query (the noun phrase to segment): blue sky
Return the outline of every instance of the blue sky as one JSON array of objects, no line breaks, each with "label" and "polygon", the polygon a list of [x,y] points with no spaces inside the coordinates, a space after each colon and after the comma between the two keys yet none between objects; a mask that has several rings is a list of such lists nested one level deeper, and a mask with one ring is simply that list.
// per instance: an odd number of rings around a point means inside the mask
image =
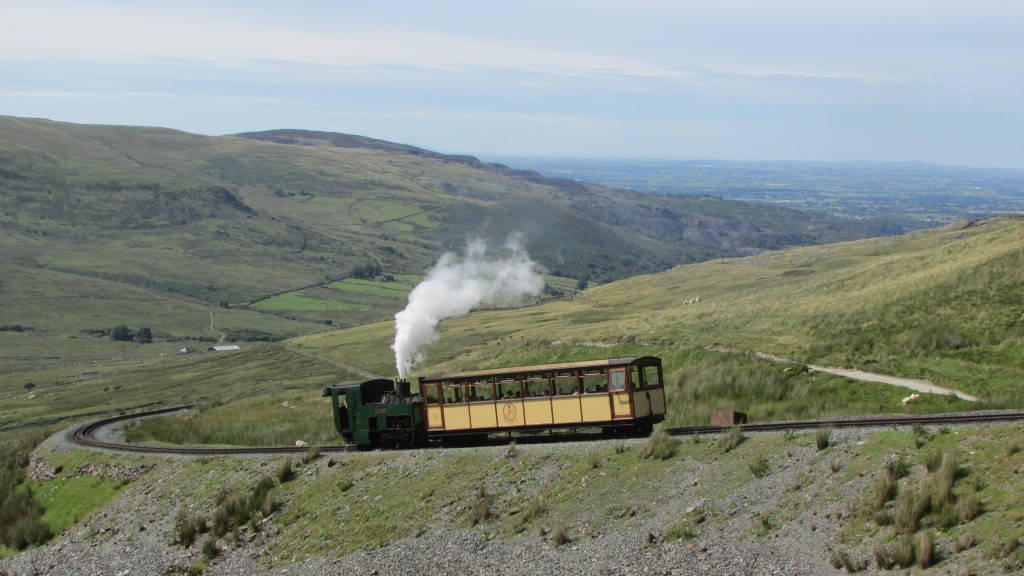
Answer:
[{"label": "blue sky", "polygon": [[817,0],[445,1],[204,1],[0,1],[0,114],[85,123],[161,126],[210,135],[279,128],[298,128],[353,133],[453,153],[487,156],[517,156],[771,160],[912,160],[956,165],[1024,167],[1024,3],[1019,0]]}]

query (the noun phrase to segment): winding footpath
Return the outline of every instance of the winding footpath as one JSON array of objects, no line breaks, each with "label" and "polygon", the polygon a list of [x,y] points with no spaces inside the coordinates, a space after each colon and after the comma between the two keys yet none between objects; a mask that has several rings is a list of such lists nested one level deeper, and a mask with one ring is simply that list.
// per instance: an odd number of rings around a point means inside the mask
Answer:
[{"label": "winding footpath", "polygon": [[[907,388],[918,392],[945,395],[951,395],[963,400],[971,402],[977,402],[978,398],[963,392],[938,386],[928,380],[903,378],[873,373],[860,370],[831,367],[825,367],[814,365],[806,365],[809,370],[828,373],[856,380],[881,383]],[[761,353],[756,353],[757,357],[779,363],[793,363],[793,361],[777,356]]]}]

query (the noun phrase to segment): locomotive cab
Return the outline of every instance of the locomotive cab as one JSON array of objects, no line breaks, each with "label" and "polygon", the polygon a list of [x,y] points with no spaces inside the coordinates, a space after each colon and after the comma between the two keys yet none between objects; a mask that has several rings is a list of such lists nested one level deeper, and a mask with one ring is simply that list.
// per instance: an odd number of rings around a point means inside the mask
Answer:
[{"label": "locomotive cab", "polygon": [[409,382],[381,379],[373,380],[344,382],[325,389],[323,395],[332,397],[332,409],[336,428],[346,440],[362,448],[391,447],[408,447],[426,443],[426,430],[420,396],[409,393]]}]

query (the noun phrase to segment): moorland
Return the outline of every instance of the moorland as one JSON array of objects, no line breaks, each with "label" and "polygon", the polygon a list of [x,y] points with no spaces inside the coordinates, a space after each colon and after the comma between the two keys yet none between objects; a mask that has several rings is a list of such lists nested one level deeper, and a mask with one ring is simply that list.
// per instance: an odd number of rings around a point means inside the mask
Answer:
[{"label": "moorland", "polygon": [[[316,444],[336,439],[319,390],[351,376],[344,364],[382,375],[393,374],[393,314],[441,251],[458,248],[471,233],[499,241],[524,223],[529,253],[548,269],[546,297],[513,309],[487,309],[441,323],[441,340],[429,349],[424,371],[651,354],[665,359],[671,425],[705,424],[711,411],[729,407],[747,412],[753,420],[1020,407],[1024,357],[1024,218],[1007,216],[960,222],[897,236],[873,237],[872,224],[706,197],[658,196],[625,192],[375,140],[319,133],[283,131],[214,138],[157,129],[82,126],[0,117],[0,252],[4,268],[0,284],[0,396],[6,487],[27,486],[50,499],[35,509],[58,533],[132,486],[109,479],[92,487],[69,481],[66,489],[23,477],[28,452],[47,434],[91,417],[152,406],[194,402],[198,408],[141,434],[153,441],[259,445],[304,439]],[[923,470],[930,453],[957,446],[963,477],[988,479],[959,483],[960,501],[979,498],[982,511],[947,526],[941,507],[922,513],[920,534],[939,527],[946,551],[966,532],[987,543],[973,558],[1018,562],[994,527],[1019,521],[1019,508],[994,483],[1016,482],[1002,467],[991,467],[947,434],[902,433],[835,455],[839,484],[880,477],[891,448]],[[689,459],[717,462],[721,454],[706,443],[694,448],[675,447],[664,460],[643,458],[636,447],[598,447],[578,458],[557,456],[560,478],[612,483],[640,467],[662,474]],[[479,456],[466,456],[467,477],[458,497],[438,497],[449,514],[446,528],[480,525],[514,539],[528,501],[489,500],[499,528],[472,512],[504,465],[482,470]],[[932,381],[979,397],[978,404],[931,394],[903,407],[904,390],[808,370],[807,363],[836,365]],[[278,491],[286,518],[324,505],[296,486],[347,481],[361,496],[380,496],[359,480],[382,466],[379,455],[344,466],[346,478],[321,479],[327,465],[324,470]],[[783,465],[781,440],[750,440],[731,490],[741,491],[760,478],[746,460],[765,458],[771,470]],[[553,528],[548,518],[565,517],[579,538],[572,500],[552,492],[523,526]],[[839,539],[862,553],[899,537],[880,515],[874,528]],[[210,462],[172,473],[207,477],[199,500],[214,508],[224,481],[210,480]],[[325,550],[375,549],[411,533],[370,532],[357,543]],[[658,519],[660,529],[676,528],[685,541],[703,532],[681,516]],[[243,344],[238,352],[179,354],[179,349],[230,341]],[[786,531],[787,521],[777,513],[749,536],[755,540]],[[117,326],[151,329],[151,343],[111,338]],[[998,436],[974,440],[989,456],[1020,431],[1011,427]],[[103,455],[48,455],[69,472]],[[249,470],[229,489],[247,490],[260,475]],[[394,519],[418,507],[415,501],[396,500]],[[813,451],[810,437],[800,437],[790,452]],[[543,494],[554,486],[535,478],[528,493]],[[93,494],[88,509],[68,509],[83,494]],[[896,500],[887,496],[877,508],[893,517]],[[902,470],[900,476],[917,481],[926,474]],[[765,361],[758,353],[787,358],[785,363]],[[1003,457],[1019,458],[1010,442]],[[546,466],[529,455],[524,466]],[[366,518],[374,511],[350,504]]]}]

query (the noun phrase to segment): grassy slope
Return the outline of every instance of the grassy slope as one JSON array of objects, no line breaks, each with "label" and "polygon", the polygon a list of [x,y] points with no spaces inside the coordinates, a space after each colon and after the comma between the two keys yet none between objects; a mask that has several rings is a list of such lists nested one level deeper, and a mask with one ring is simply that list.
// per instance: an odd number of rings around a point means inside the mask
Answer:
[{"label": "grassy slope", "polygon": [[[1024,219],[1000,218],[969,227],[917,233],[913,235],[773,252],[755,257],[710,262],[683,267],[657,275],[639,277],[588,290],[579,297],[510,312],[480,312],[442,324],[442,340],[429,351],[430,364],[421,373],[478,366],[647,353],[666,357],[669,372],[704,361],[686,350],[692,348],[722,348],[770,353],[810,362],[851,366],[907,377],[928,377],[941,385],[970,392],[994,403],[1020,404],[1016,388],[1024,375],[1024,305],[1019,297],[1024,279]],[[393,328],[388,324],[296,339],[299,346],[385,374],[391,373],[388,349]],[[632,332],[638,343],[605,348],[594,345],[613,343]],[[688,305],[682,303],[699,295],[702,301]],[[860,384],[859,389],[886,390]]]},{"label": "grassy slope", "polygon": [[[354,266],[373,263],[392,273],[421,273],[443,249],[462,245],[471,234],[501,241],[511,231],[523,232],[532,254],[548,266],[572,277],[616,278],[721,254],[745,253],[766,246],[820,241],[866,234],[865,228],[814,217],[815,231],[808,233],[804,214],[782,210],[767,211],[713,198],[677,199],[613,192],[604,188],[514,177],[514,172],[491,169],[479,162],[393,146],[363,147],[277,144],[236,137],[202,137],[164,129],[88,126],[0,117],[0,256],[11,262],[186,294],[212,302],[242,303],[265,295],[346,276]],[[376,318],[365,313],[327,315],[336,323],[353,324]],[[313,309],[310,320],[324,320],[322,311]]]}]

